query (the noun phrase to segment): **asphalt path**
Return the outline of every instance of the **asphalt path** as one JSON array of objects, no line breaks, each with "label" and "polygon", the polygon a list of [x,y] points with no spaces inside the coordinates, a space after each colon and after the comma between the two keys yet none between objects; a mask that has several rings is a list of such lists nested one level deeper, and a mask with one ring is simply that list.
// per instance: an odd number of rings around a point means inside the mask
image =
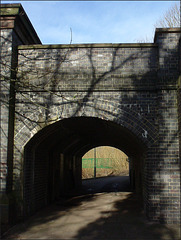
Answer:
[{"label": "asphalt path", "polygon": [[112,176],[108,177],[103,177],[92,179],[87,179],[82,181],[82,193],[94,193],[113,192],[130,192],[131,189],[130,188],[129,176]]}]

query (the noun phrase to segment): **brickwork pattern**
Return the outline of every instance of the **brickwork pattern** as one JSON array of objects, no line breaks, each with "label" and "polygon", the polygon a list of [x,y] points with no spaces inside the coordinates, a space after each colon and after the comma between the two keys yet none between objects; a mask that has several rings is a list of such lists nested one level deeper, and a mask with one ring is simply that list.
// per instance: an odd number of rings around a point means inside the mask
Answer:
[{"label": "brickwork pattern", "polygon": [[[40,49],[26,49],[26,47],[19,47],[19,77],[20,80],[23,74],[23,79],[29,87],[33,89],[34,86],[42,90],[43,88],[48,91],[68,91],[68,89],[76,91],[99,90],[105,90],[105,88],[112,90],[143,88],[148,87],[150,88],[155,86],[155,80],[157,72],[157,48],[154,44],[143,47],[129,45],[125,46],[120,44],[120,46],[115,45],[100,47],[92,45],[92,48],[89,45],[84,47],[68,46],[64,48],[50,49],[46,48]],[[24,86],[19,86],[22,91]]]},{"label": "brickwork pattern", "polygon": [[[73,46],[51,49],[36,47],[34,50],[28,47],[19,47],[19,78],[24,80],[31,91],[25,91],[24,86],[20,83],[17,96],[17,110],[27,117],[25,125],[22,125],[22,120],[16,122],[16,134],[15,141],[20,149],[27,143],[29,139],[45,125],[53,123],[66,118],[86,116],[99,118],[117,123],[130,131],[149,147],[145,161],[144,176],[144,186],[145,208],[150,219],[158,221],[165,221],[166,218],[168,223],[179,222],[179,216],[178,211],[179,207],[180,187],[178,127],[177,98],[176,88],[179,74],[178,71],[178,41],[179,34],[172,33],[158,35],[156,41],[158,45],[154,44],[140,48],[133,46],[100,47],[88,46],[87,47]],[[38,105],[33,106],[31,102],[24,99],[30,99]],[[42,109],[48,105],[48,110]],[[34,90],[41,89],[41,93]]]}]

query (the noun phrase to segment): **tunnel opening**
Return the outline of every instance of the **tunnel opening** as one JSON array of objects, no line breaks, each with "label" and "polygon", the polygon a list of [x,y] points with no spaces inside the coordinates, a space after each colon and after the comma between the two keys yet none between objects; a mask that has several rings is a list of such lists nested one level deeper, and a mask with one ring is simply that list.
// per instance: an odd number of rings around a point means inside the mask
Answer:
[{"label": "tunnel opening", "polygon": [[141,196],[143,192],[144,174],[143,168],[144,160],[144,154],[146,147],[131,131],[114,122],[91,117],[73,117],[75,118],[64,119],[51,125],[45,127],[31,138],[31,140],[26,145],[24,153],[24,175],[23,190],[24,216],[30,216],[43,207],[47,206],[61,197],[66,197],[70,196],[80,189],[82,185],[82,158],[86,152],[96,147],[105,146],[111,146],[118,149],[121,149],[129,158],[131,168],[129,168],[130,182],[133,190]]},{"label": "tunnel opening", "polygon": [[129,175],[129,157],[120,150],[116,148],[109,146],[99,146],[101,147],[94,148],[88,151],[82,158],[82,179],[95,178],[99,177],[114,176],[125,175]]},{"label": "tunnel opening", "polygon": [[82,158],[82,192],[85,194],[95,193],[114,192],[130,192],[131,190],[130,180],[129,173],[130,172],[129,167],[129,157],[125,153],[118,149],[110,146],[101,146],[92,149],[87,152]]}]

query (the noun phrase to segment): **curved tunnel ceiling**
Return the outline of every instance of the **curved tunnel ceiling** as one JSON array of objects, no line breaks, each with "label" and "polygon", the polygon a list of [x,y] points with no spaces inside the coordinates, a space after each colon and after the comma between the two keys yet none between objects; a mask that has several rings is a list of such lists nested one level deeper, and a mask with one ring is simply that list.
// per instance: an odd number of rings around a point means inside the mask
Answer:
[{"label": "curved tunnel ceiling", "polygon": [[91,117],[75,117],[73,118],[65,119],[53,124],[46,127],[35,135],[30,142],[36,144],[38,140],[38,145],[45,148],[57,150],[63,153],[82,157],[86,152],[95,147],[102,146],[111,146],[119,149],[124,152],[129,156],[139,156],[145,149],[145,147],[141,141],[134,135],[129,131],[121,126],[113,122]]}]

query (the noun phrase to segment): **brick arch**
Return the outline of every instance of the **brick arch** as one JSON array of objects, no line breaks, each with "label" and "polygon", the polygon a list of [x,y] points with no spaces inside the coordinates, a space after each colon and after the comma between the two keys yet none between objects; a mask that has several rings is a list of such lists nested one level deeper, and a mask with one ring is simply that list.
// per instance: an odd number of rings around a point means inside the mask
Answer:
[{"label": "brick arch", "polygon": [[[18,158],[20,152],[23,153],[25,148],[28,149],[23,161],[25,166],[24,173],[27,179],[25,182],[27,182],[25,189],[29,192],[29,186],[31,186],[33,180],[29,181],[28,179],[32,179],[32,173],[30,169],[34,167],[32,161],[33,157],[32,155],[36,150],[36,158],[44,159],[49,152],[43,153],[45,148],[48,151],[49,144],[48,139],[50,135],[56,133],[56,130],[63,120],[70,120],[74,118],[78,119],[82,117],[102,120],[109,123],[110,129],[114,124],[120,127],[120,133],[123,135],[128,135],[125,143],[129,145],[129,149],[123,149],[114,143],[112,146],[116,147],[124,151],[127,155],[135,157],[135,163],[139,164],[140,157],[143,151],[150,147],[157,139],[157,130],[155,126],[142,112],[139,108],[135,108],[129,103],[122,103],[118,100],[105,99],[101,98],[95,101],[95,97],[94,97],[82,102],[73,101],[67,102],[63,108],[61,104],[54,105],[50,108],[49,117],[50,121],[46,125],[41,122],[37,124],[37,120],[45,119],[45,111],[37,107],[34,111],[26,115],[26,120],[22,123],[16,125],[15,145],[17,143],[19,144],[15,146],[15,156]],[[70,142],[65,144],[66,151],[65,156],[71,161],[72,157],[76,159],[80,162],[81,157],[80,156],[84,149],[82,150],[83,145],[79,142],[69,147]],[[30,196],[26,194],[25,202],[27,202],[26,207],[27,214],[34,210],[31,202]],[[41,205],[47,203],[47,198],[45,195],[41,203],[38,199],[36,204]],[[47,171],[43,169],[42,160],[38,160],[40,165],[40,171]],[[47,180],[47,175],[42,175],[43,182]],[[41,142],[46,141],[47,138],[47,143],[40,148]],[[75,156],[68,156],[73,152],[77,152]],[[71,139],[65,141],[73,141],[78,139]],[[39,193],[37,193],[37,199],[39,198]],[[51,144],[54,144],[52,137]],[[138,153],[136,149],[141,149]],[[57,144],[56,149],[60,148]],[[86,145],[85,149],[89,150]],[[30,118],[34,121],[29,121]],[[29,206],[30,203],[30,210],[28,210]],[[90,148],[94,147],[92,144]],[[127,139],[133,139],[130,141]],[[110,141],[108,145],[111,145]],[[144,145],[143,149],[141,145]],[[40,207],[37,205],[37,209]]]},{"label": "brick arch", "polygon": [[[88,101],[80,106],[76,103],[66,103],[66,111],[63,111],[61,105],[53,107],[51,112],[49,116],[50,120],[46,125],[41,123],[39,124],[35,121],[38,121],[38,116],[40,115],[40,111],[36,111],[26,116],[28,118],[23,122],[22,122],[17,126],[16,130],[15,139],[15,143],[18,148],[23,150],[23,148],[30,139],[38,132],[46,126],[67,118],[84,116],[85,117],[95,117],[100,119],[105,120],[111,121],[125,128],[129,131],[136,136],[149,147],[157,141],[158,133],[157,129],[154,123],[153,123],[148,119],[144,116],[142,116],[142,113],[131,108],[131,103],[124,106],[118,102],[114,101],[109,101],[102,99],[94,105],[94,101]],[[81,107],[78,112],[71,110],[73,109],[77,110],[77,107]],[[31,119],[32,121],[28,120]]]},{"label": "brick arch", "polygon": [[[25,148],[24,171],[24,203],[26,215],[28,215],[35,211],[41,207],[47,205],[48,199],[51,194],[47,193],[47,186],[51,186],[51,188],[56,188],[58,181],[51,180],[51,173],[49,176],[49,169],[53,168],[52,172],[55,173],[58,167],[60,172],[61,160],[60,155],[63,154],[63,166],[67,166],[64,170],[63,175],[64,177],[62,181],[68,183],[62,192],[68,191],[72,185],[71,178],[69,178],[69,164],[73,166],[75,178],[77,182],[80,182],[81,176],[80,174],[81,170],[80,164],[84,151],[88,150],[94,147],[102,145],[115,147],[123,151],[130,156],[132,156],[137,165],[140,172],[142,167],[141,164],[144,152],[147,149],[143,141],[129,130],[114,121],[105,120],[95,117],[75,116],[71,118],[65,118],[50,125],[45,127],[31,138]],[[58,196],[53,195],[53,198]],[[61,177],[59,172],[60,179]]]}]

